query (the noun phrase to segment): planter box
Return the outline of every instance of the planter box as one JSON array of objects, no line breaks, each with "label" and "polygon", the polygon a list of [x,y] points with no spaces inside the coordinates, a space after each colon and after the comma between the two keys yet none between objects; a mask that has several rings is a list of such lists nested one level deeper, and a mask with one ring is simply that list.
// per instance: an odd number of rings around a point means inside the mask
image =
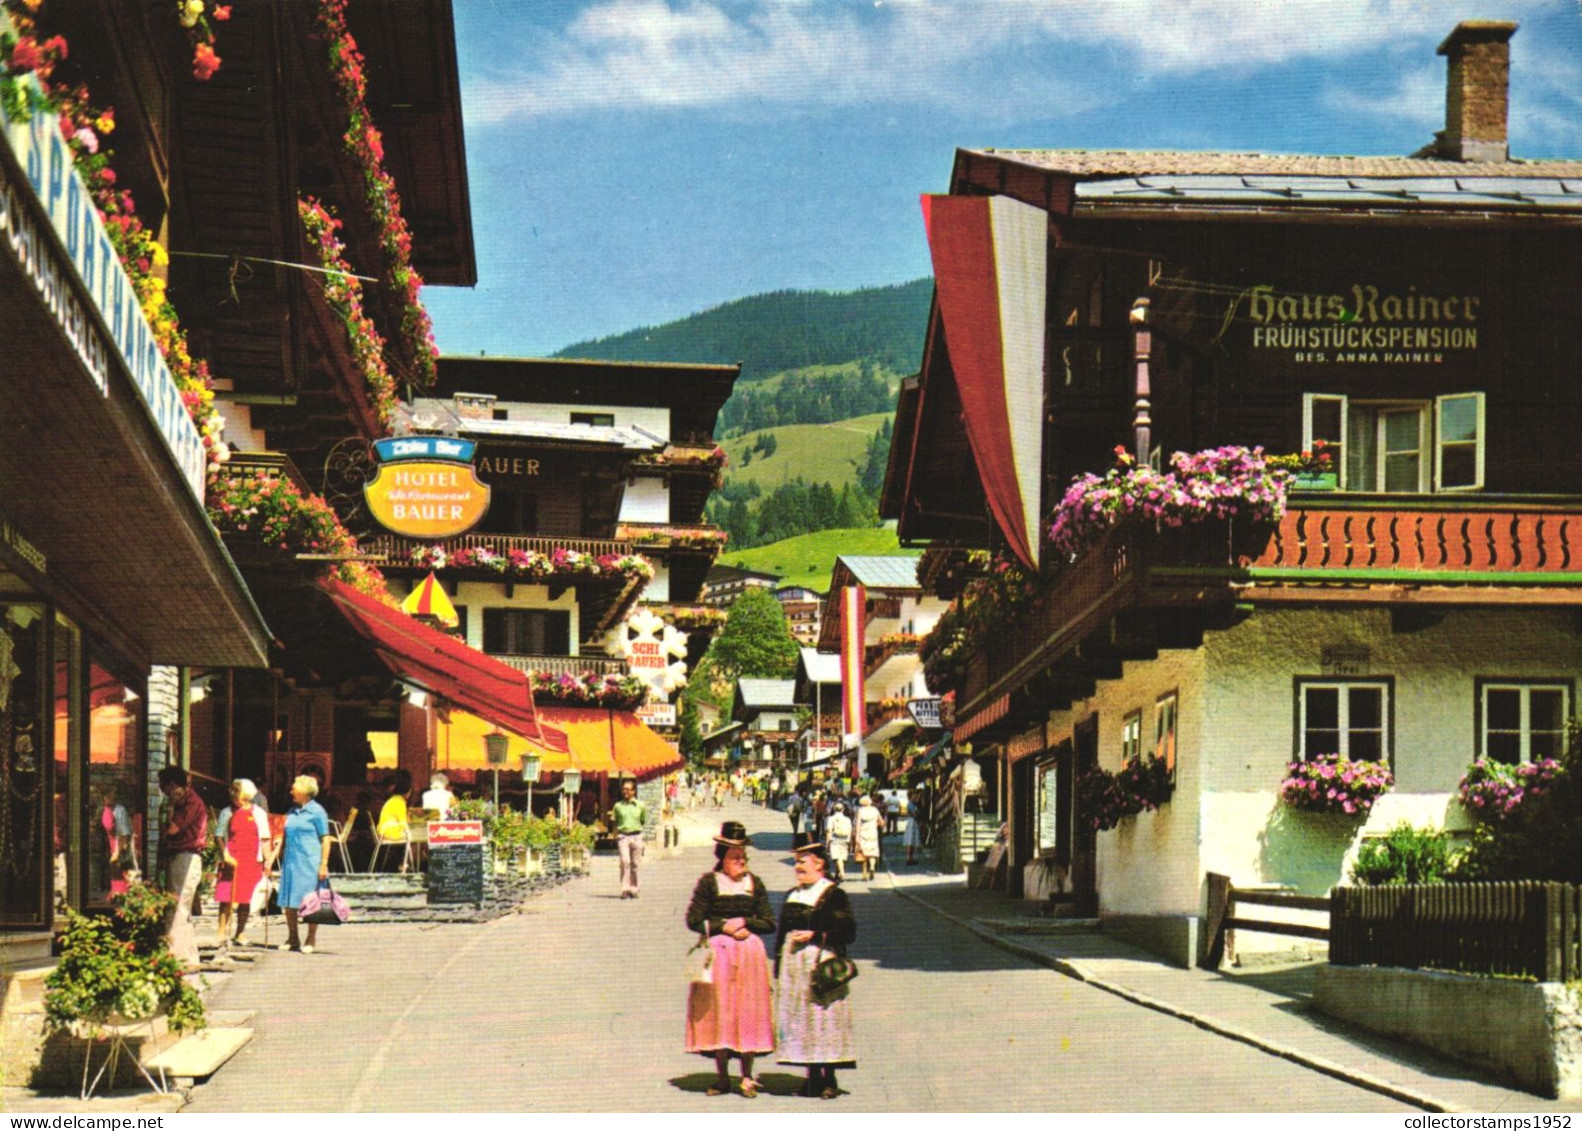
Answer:
[{"label": "planter box", "polygon": [[1313,1004],[1317,1010],[1374,1032],[1402,1039],[1482,1068],[1536,1094],[1565,1099],[1582,1099],[1582,1000],[1569,984],[1534,983],[1440,972],[1391,968],[1326,966],[1319,969]]},{"label": "planter box", "polygon": [[1291,484],[1292,488],[1298,490],[1333,491],[1338,489],[1338,472],[1326,472],[1324,473],[1299,473],[1294,476]]}]

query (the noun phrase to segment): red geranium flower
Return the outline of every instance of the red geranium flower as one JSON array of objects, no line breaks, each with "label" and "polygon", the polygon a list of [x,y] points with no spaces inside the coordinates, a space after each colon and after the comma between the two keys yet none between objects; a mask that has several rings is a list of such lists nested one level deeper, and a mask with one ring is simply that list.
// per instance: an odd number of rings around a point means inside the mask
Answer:
[{"label": "red geranium flower", "polygon": [[194,77],[201,81],[208,81],[221,65],[221,60],[209,44],[200,43],[194,48],[193,71]]}]

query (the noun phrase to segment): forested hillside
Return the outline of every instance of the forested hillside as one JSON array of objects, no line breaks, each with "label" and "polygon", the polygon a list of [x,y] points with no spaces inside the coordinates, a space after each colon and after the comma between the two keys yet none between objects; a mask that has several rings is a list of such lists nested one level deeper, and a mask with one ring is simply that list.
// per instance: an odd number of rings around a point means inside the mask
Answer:
[{"label": "forested hillside", "polygon": [[568,346],[554,356],[607,359],[743,364],[742,386],[786,371],[843,362],[866,360],[893,373],[911,373],[917,368],[933,282],[922,278],[906,284],[848,292],[778,291],[742,298],[673,322]]}]

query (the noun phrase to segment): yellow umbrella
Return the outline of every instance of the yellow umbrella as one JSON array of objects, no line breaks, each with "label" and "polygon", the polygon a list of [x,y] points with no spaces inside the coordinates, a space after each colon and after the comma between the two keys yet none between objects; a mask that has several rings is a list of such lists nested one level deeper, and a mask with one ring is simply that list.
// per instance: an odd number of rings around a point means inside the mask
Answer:
[{"label": "yellow umbrella", "polygon": [[457,628],[460,619],[454,607],[432,570],[424,579],[401,603],[402,611],[414,617],[430,617],[448,629]]}]

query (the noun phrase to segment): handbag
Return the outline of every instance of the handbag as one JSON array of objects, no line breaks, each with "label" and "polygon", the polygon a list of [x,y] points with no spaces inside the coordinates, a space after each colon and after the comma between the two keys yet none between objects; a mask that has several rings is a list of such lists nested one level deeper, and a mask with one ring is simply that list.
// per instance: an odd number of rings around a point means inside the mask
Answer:
[{"label": "handbag", "polygon": [[714,953],[707,940],[707,934],[700,932],[698,940],[687,953],[685,968],[689,983],[699,985],[713,985],[712,968]]},{"label": "handbag", "polygon": [[304,896],[299,906],[299,917],[306,923],[312,925],[338,925],[347,921],[350,916],[350,908],[343,896],[333,890],[327,879],[321,879],[318,888]]},{"label": "handbag", "polygon": [[[842,956],[831,954],[818,962],[813,971],[811,981],[814,997],[822,1001],[826,1001],[834,997],[860,973],[854,961]],[[827,938],[821,942],[821,950],[827,942]]]}]

